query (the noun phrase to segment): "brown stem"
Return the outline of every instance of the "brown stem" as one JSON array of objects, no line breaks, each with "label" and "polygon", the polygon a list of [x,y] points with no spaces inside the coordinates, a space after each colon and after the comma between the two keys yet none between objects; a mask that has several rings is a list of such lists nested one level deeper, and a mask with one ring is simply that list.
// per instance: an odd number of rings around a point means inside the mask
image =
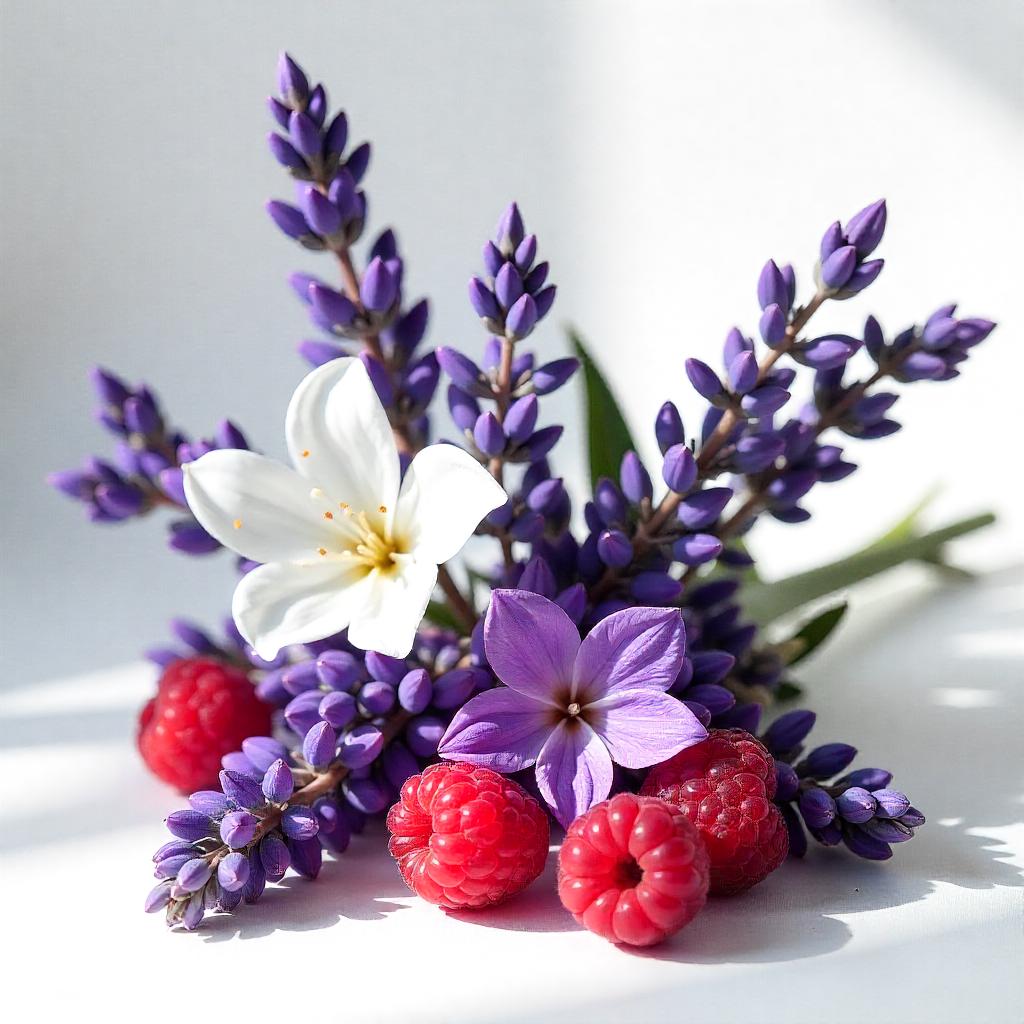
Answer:
[{"label": "brown stem", "polygon": [[[507,338],[502,338],[500,360],[495,390],[496,414],[499,423],[503,423],[510,404],[512,385],[512,366],[514,351],[514,343]],[[503,559],[506,566],[511,566],[514,562],[512,547],[512,538],[503,527],[497,534],[502,548]],[[499,484],[504,484],[504,458],[500,455],[492,458],[488,464],[488,469]]]},{"label": "brown stem", "polygon": [[472,632],[477,620],[477,616],[473,608],[461,592],[445,566],[443,565],[438,568],[438,583],[448,600],[453,612],[468,632]]}]

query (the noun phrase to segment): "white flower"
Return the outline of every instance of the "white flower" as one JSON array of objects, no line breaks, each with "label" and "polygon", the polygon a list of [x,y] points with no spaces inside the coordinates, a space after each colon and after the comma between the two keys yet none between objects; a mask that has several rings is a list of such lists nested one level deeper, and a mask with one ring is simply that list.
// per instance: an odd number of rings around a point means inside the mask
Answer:
[{"label": "white flower", "polygon": [[409,651],[437,579],[437,566],[456,555],[484,516],[507,500],[504,490],[467,452],[449,444],[430,445],[415,456],[401,483],[398,453],[387,417],[360,360],[347,358],[333,360],[308,375],[295,391],[286,416],[286,440],[296,470],[247,450],[216,450],[183,467],[188,504],[202,526],[221,543],[244,557],[264,564],[242,577],[233,596],[232,613],[241,633],[263,659],[272,659],[283,646],[320,640],[347,627],[349,640],[358,647],[403,658]]}]

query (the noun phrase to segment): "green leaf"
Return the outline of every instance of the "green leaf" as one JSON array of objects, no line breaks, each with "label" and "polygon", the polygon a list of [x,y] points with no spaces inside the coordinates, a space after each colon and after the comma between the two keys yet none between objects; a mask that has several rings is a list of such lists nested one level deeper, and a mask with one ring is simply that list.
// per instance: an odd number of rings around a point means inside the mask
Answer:
[{"label": "green leaf", "polygon": [[585,390],[589,465],[592,488],[602,476],[617,480],[622,459],[626,452],[636,448],[623,415],[608,384],[577,333],[570,328],[569,337],[574,351],[581,364]]},{"label": "green leaf", "polygon": [[984,513],[921,535],[905,536],[901,539],[892,539],[893,531],[888,532],[886,541],[881,538],[855,554],[816,569],[794,575],[772,583],[753,584],[741,590],[741,600],[746,614],[762,627],[814,601],[876,575],[908,561],[942,561],[942,547],[949,541],[987,526],[995,521],[994,514]]},{"label": "green leaf", "polygon": [[445,603],[431,600],[424,614],[424,618],[436,626],[454,631],[461,635],[467,635],[465,628]]},{"label": "green leaf", "polygon": [[783,680],[778,686],[775,691],[775,700],[779,702],[793,700],[803,695],[805,689],[796,683],[790,680]]},{"label": "green leaf", "polygon": [[848,609],[848,602],[843,602],[825,610],[807,622],[789,639],[780,644],[781,652],[787,665],[792,666],[802,661],[821,645],[836,628]]}]

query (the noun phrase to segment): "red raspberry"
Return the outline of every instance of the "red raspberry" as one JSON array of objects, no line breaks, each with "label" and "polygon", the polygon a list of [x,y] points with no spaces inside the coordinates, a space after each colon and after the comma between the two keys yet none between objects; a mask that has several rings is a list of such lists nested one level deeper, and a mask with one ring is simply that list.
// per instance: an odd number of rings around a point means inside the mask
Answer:
[{"label": "red raspberry", "polygon": [[569,828],[559,854],[559,895],[563,904],[584,927],[613,942],[643,947],[659,942],[688,924],[704,905],[708,890],[709,861],[698,832],[676,808],[661,800],[624,793],[597,805],[576,819]]},{"label": "red raspberry", "polygon": [[144,706],[140,713],[137,743],[144,761],[152,772],[184,793],[215,787],[223,755],[239,749],[243,740],[250,736],[267,735],[271,727],[271,707],[257,698],[253,685],[243,671],[212,659],[192,658],[171,662],[160,678],[157,695]]},{"label": "red raspberry", "polygon": [[788,835],[781,813],[771,801],[776,789],[774,758],[754,736],[740,729],[711,730],[706,740],[687,749],[651,769],[641,789],[642,794],[659,797],[679,807],[700,832],[711,860],[711,894],[728,895],[741,892],[763,880],[782,863],[788,851]]},{"label": "red raspberry", "polygon": [[499,903],[524,889],[542,872],[550,844],[548,819],[540,804],[516,783],[487,768],[461,763],[444,762],[428,766],[421,774],[412,776],[402,787],[400,800],[389,809],[387,824],[392,836],[388,846],[407,885],[421,898],[449,910],[479,908]]}]

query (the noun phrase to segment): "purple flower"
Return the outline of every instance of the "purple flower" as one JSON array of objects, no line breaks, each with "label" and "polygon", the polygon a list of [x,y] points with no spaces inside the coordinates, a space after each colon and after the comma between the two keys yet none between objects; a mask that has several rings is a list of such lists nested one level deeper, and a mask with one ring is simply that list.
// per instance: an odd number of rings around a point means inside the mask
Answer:
[{"label": "purple flower", "polygon": [[688,708],[665,692],[677,677],[683,662],[686,632],[677,609],[629,608],[605,617],[582,642],[571,619],[558,605],[536,594],[513,590],[494,590],[484,625],[484,645],[489,664],[507,687],[485,691],[468,702],[455,716],[439,746],[440,755],[510,773],[536,765],[536,780],[541,793],[563,826],[609,795],[614,762],[633,770],[655,764],[706,738],[706,730]]}]

